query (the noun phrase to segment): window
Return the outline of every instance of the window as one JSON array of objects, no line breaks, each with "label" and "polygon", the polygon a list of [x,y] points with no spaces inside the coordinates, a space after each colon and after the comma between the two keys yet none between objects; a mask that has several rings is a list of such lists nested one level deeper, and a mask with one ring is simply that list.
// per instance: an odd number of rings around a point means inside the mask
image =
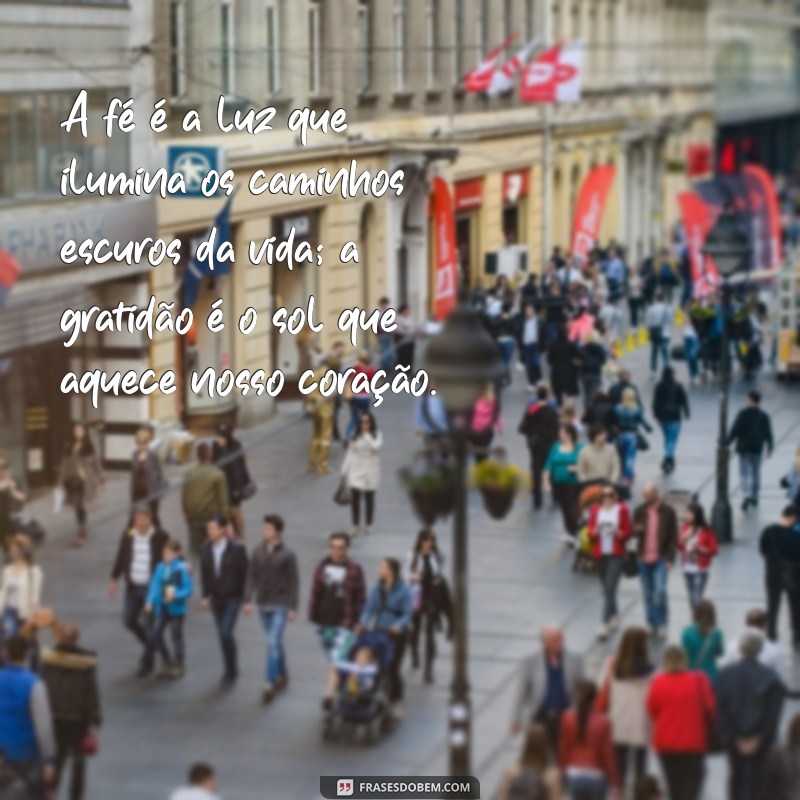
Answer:
[{"label": "window", "polygon": [[478,0],[476,7],[477,11],[476,24],[476,41],[479,52],[478,57],[480,60],[489,50],[489,21],[490,19],[488,5],[488,0]]},{"label": "window", "polygon": [[186,93],[186,33],[184,0],[171,0],[169,7],[170,71],[170,90],[172,99],[182,98]]},{"label": "window", "polygon": [[319,94],[321,87],[321,10],[319,0],[311,0],[308,10],[308,15],[309,91],[312,95]]},{"label": "window", "polygon": [[115,89],[89,90],[87,98],[88,136],[84,139],[77,123],[68,134],[59,124],[67,118],[78,92],[49,92],[0,95],[0,198],[6,200],[58,193],[62,170],[74,157],[79,178],[91,171],[121,172],[128,168],[128,135],[117,133],[110,139],[106,137],[102,118],[112,97],[128,97],[130,89],[124,87]]},{"label": "window", "polygon": [[455,0],[454,17],[454,82],[458,85],[466,72],[463,51],[465,40],[464,0]]},{"label": "window", "polygon": [[534,37],[534,33],[536,28],[535,9],[535,0],[525,0],[525,38],[529,43]]},{"label": "window", "polygon": [[359,91],[363,93],[369,90],[372,82],[372,62],[373,58],[372,47],[372,36],[370,7],[369,0],[360,0],[358,8],[358,24],[359,46],[358,63]]},{"label": "window", "polygon": [[439,0],[427,0],[426,7],[426,27],[427,49],[427,85],[429,89],[435,88],[437,81],[439,54],[439,33],[438,29],[439,21]]},{"label": "window", "polygon": [[231,0],[222,0],[220,8],[220,51],[221,87],[224,94],[229,95],[234,92],[234,45],[233,12]]},{"label": "window", "polygon": [[395,75],[395,91],[401,91],[405,90],[406,76],[406,0],[394,0],[392,29],[393,30],[394,69]]},{"label": "window", "polygon": [[268,96],[278,95],[281,90],[280,59],[280,51],[279,46],[280,38],[280,23],[279,10],[277,4],[273,2],[267,4],[266,11],[267,85]]},{"label": "window", "polygon": [[504,0],[503,5],[502,36],[504,41],[510,36],[513,30],[513,0]]}]

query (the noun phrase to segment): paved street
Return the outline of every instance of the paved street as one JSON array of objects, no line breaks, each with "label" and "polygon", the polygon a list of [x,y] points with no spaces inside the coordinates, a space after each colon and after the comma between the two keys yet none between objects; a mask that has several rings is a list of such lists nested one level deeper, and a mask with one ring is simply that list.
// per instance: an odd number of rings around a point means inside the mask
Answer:
[{"label": "paved street", "polygon": [[[34,511],[51,533],[41,554],[45,570],[45,601],[82,625],[85,645],[99,650],[106,723],[101,734],[101,751],[90,767],[90,799],[99,800],[159,800],[181,781],[187,764],[203,758],[217,764],[225,800],[309,800],[317,796],[319,774],[443,774],[446,770],[446,709],[450,648],[443,642],[433,687],[423,686],[420,675],[407,671],[406,719],[387,739],[372,747],[322,742],[319,707],[324,672],[323,657],[313,630],[302,613],[287,635],[291,687],[268,708],[258,704],[264,661],[264,637],[255,618],[242,619],[238,628],[243,675],[235,690],[221,695],[215,688],[222,668],[211,620],[194,605],[187,623],[188,675],[178,683],[133,678],[139,649],[120,624],[120,604],[106,597],[107,578],[125,512],[127,480],[115,475],[94,513],[90,544],[81,552],[69,548],[73,522],[66,514],[53,520],[47,497],[34,504]],[[488,518],[477,495],[470,498],[470,667],[475,712],[473,764],[487,798],[504,764],[516,754],[517,744],[508,740],[510,704],[519,665],[543,622],[558,622],[565,627],[570,645],[587,653],[592,670],[598,670],[608,649],[593,645],[599,619],[599,589],[595,579],[571,573],[571,553],[559,542],[560,518],[554,510],[531,514],[527,497],[519,499],[508,519],[499,524]],[[348,511],[331,503],[336,477],[308,477],[304,460],[309,427],[296,408],[281,412],[267,427],[241,432],[260,494],[245,505],[251,544],[260,534],[260,517],[267,512],[281,513],[287,520],[286,541],[299,555],[304,603],[313,567],[324,552],[328,532],[349,528]],[[713,568],[709,596],[717,602],[722,629],[735,634],[746,609],[763,603],[761,565],[755,546],[760,525],[775,516],[785,501],[777,482],[790,461],[799,435],[798,386],[784,387],[764,377],[765,407],[772,413],[778,448],[775,458],[765,464],[762,506],[743,521],[734,491],[737,543],[723,551]],[[406,554],[418,528],[395,474],[410,459],[419,443],[412,435],[412,404],[405,399],[389,397],[377,414],[385,436],[382,487],[378,494],[376,533],[355,543],[352,554],[364,565],[372,585],[381,556]],[[712,498],[718,394],[711,387],[692,390],[693,418],[683,431],[676,472],[664,487],[699,490],[706,505]],[[525,397],[522,373],[518,373],[505,401],[506,434],[499,439],[515,462],[527,466],[527,452],[515,430]],[[684,582],[673,572],[670,587],[672,638],[676,637],[689,618]],[[644,621],[638,582],[623,583],[624,625]],[[659,475],[660,435],[652,435],[650,451],[639,456],[638,485]],[[175,471],[172,476],[173,491],[162,506],[166,529],[183,537]],[[641,350],[627,357],[649,402],[650,384]],[[706,795],[709,800],[724,796],[720,768],[715,764]],[[733,410],[739,407],[745,388],[734,383]],[[450,552],[449,530],[439,530],[445,554]]]}]

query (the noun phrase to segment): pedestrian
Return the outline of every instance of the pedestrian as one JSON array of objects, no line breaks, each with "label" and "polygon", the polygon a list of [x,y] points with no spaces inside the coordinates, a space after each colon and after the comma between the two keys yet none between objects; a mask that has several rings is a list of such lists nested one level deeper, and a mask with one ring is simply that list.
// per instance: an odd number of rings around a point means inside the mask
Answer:
[{"label": "pedestrian", "polygon": [[658,368],[659,356],[663,366],[670,366],[669,346],[670,338],[669,329],[671,318],[671,311],[669,307],[664,301],[664,294],[660,291],[656,291],[653,304],[648,307],[645,314],[645,325],[647,326],[651,348],[650,366],[652,379],[655,379]]},{"label": "pedestrian", "polygon": [[[161,653],[164,661],[160,675],[167,678],[182,678],[185,671],[184,625],[190,599],[193,593],[193,579],[184,559],[182,546],[176,539],[170,539],[164,547],[162,560],[156,568],[151,580],[145,610],[152,618],[146,653],[146,663],[152,668],[156,652]],[[165,643],[163,634],[169,629],[172,645],[171,654]]]},{"label": "pedestrian", "polygon": [[578,368],[580,361],[580,352],[578,346],[568,338],[566,326],[562,324],[558,327],[555,339],[548,349],[547,358],[550,368],[550,377],[554,395],[559,406],[561,405],[565,398],[574,398],[578,396]]},{"label": "pedestrian", "polygon": [[264,684],[262,690],[262,702],[266,704],[272,701],[276,693],[285,689],[289,682],[284,643],[284,636],[287,623],[295,621],[299,602],[299,575],[296,554],[283,543],[285,524],[283,518],[275,514],[267,514],[263,520],[263,541],[253,549],[250,560],[245,598],[245,615],[250,615],[253,604],[257,608],[262,626],[267,637],[267,651]]},{"label": "pedestrian", "polygon": [[688,671],[686,653],[678,646],[668,646],[664,652],[661,671],[653,677],[647,697],[647,711],[652,723],[652,747],[659,757],[671,800],[700,800],[705,776],[705,757],[709,750],[710,731],[715,724],[716,706],[713,690],[705,673]]},{"label": "pedestrian", "polygon": [[578,460],[578,477],[580,482],[585,484],[595,482],[607,483],[614,486],[619,483],[621,475],[620,461],[617,448],[608,442],[607,428],[599,424],[595,424],[589,431],[589,444],[582,448]]},{"label": "pedestrian", "polygon": [[422,437],[426,450],[438,453],[446,451],[448,444],[448,433],[450,425],[447,410],[440,394],[431,388],[418,399],[415,409],[414,423],[415,435]]},{"label": "pedestrian", "polygon": [[738,412],[726,441],[727,446],[736,442],[736,451],[739,458],[741,492],[743,497],[742,510],[746,511],[751,507],[757,507],[759,497],[761,461],[765,452],[767,458],[771,457],[774,446],[770,416],[760,408],[761,394],[756,390],[751,390],[748,394],[747,406]]},{"label": "pedestrian", "polygon": [[410,643],[413,669],[418,669],[420,665],[419,650],[420,633],[424,625],[425,633],[423,674],[425,683],[434,683],[433,665],[436,655],[436,633],[443,628],[442,622],[446,622],[446,637],[451,640],[453,631],[452,606],[449,589],[444,572],[444,559],[439,551],[435,534],[431,529],[423,529],[418,534],[414,548],[407,556],[405,567],[406,580],[412,591],[413,614],[410,635]]},{"label": "pedestrian", "polygon": [[800,508],[800,444],[796,449],[794,458],[788,472],[781,482],[781,486],[786,489],[788,502]]},{"label": "pedestrian", "polygon": [[717,677],[716,690],[720,737],[728,752],[729,766],[729,800],[758,800],[765,763],[769,753],[777,740],[786,689],[776,672],[760,663],[758,659],[762,644],[762,636],[746,633],[738,640],[742,660],[722,669]]},{"label": "pedestrian", "polygon": [[785,742],[782,746],[775,746],[768,756],[764,768],[759,800],[795,800],[800,794],[800,714],[796,714],[788,725]]},{"label": "pedestrian", "polygon": [[605,713],[595,710],[594,706],[597,695],[597,686],[589,681],[581,681],[576,689],[574,707],[566,711],[561,718],[559,734],[558,765],[565,776],[566,788],[573,800],[606,800],[608,791],[612,787],[615,797],[620,796],[620,782],[613,749],[610,722]]},{"label": "pedestrian", "polygon": [[130,499],[132,508],[144,503],[149,505],[152,519],[156,527],[160,527],[159,512],[161,496],[166,487],[161,460],[157,452],[152,448],[153,432],[149,427],[140,427],[135,436],[135,449],[132,455],[130,486]]},{"label": "pedestrian", "polygon": [[2,614],[2,640],[7,641],[12,637],[21,633],[26,623],[34,620],[37,611],[40,607],[43,583],[43,571],[35,560],[35,554],[30,539],[22,534],[17,534],[11,539],[8,551],[7,562],[0,574],[0,614]]},{"label": "pedestrian", "polygon": [[597,332],[592,329],[584,335],[579,353],[579,361],[580,377],[584,400],[584,407],[588,407],[596,393],[602,388],[602,371],[607,359],[607,353],[600,341]]},{"label": "pedestrian", "polygon": [[393,648],[392,660],[388,670],[389,685],[388,696],[394,718],[398,719],[402,717],[402,705],[404,690],[401,668],[413,614],[412,592],[402,578],[399,560],[392,558],[384,558],[380,563],[377,583],[369,593],[366,605],[361,615],[360,628],[385,631],[392,640]]},{"label": "pedestrian", "polygon": [[687,588],[691,608],[693,613],[703,598],[708,579],[711,564],[718,552],[718,546],[716,534],[706,521],[704,509],[698,502],[694,501],[687,506],[678,535],[678,548],[680,552],[682,569]]},{"label": "pedestrian", "polygon": [[611,485],[602,488],[601,500],[591,508],[587,527],[593,555],[597,563],[603,596],[602,623],[597,634],[597,640],[603,641],[616,631],[619,625],[619,613],[617,601],[617,591],[622,577],[627,549],[627,542],[631,534],[631,524],[630,513],[627,505],[619,500],[615,489]]},{"label": "pedestrian", "polygon": [[[331,444],[335,434],[338,441],[338,409],[341,402],[341,394],[326,395],[322,393],[320,386],[326,375],[333,373],[338,374],[341,367],[341,361],[339,357],[341,350],[334,356],[329,356],[314,372],[311,384],[314,388],[306,396],[305,408],[312,418],[312,432],[308,453],[308,468],[310,473],[324,475],[330,473],[330,456]],[[391,334],[381,334],[390,338]]]},{"label": "pedestrian", "polygon": [[677,275],[668,250],[666,248],[662,248],[659,253],[658,260],[658,283],[661,291],[667,303],[671,303],[675,287],[680,283]]},{"label": "pedestrian", "polygon": [[136,638],[142,646],[142,654],[139,664],[139,677],[146,677],[152,669],[152,665],[148,667],[147,658],[149,620],[145,610],[151,579],[157,567],[161,562],[168,535],[154,526],[149,505],[140,505],[134,508],[132,524],[121,536],[111,574],[108,593],[112,600],[117,596],[119,579],[123,579],[125,583],[123,606],[123,624]]},{"label": "pedestrian", "polygon": [[[346,389],[346,394],[349,398],[351,416],[346,431],[346,438],[349,443],[358,431],[361,417],[365,414],[370,412],[373,404],[373,396],[367,382],[371,382],[376,372],[375,368],[371,366],[369,353],[365,350],[361,350],[358,354],[357,363],[352,367],[353,373],[351,380]],[[353,390],[353,382],[359,377],[359,391]]]},{"label": "pedestrian", "polygon": [[782,596],[785,592],[789,609],[794,646],[800,645],[800,535],[796,530],[800,513],[794,505],[785,506],[778,521],[766,527],[762,532],[759,543],[759,550],[764,560],[768,623],[768,636],[773,642],[778,640],[778,620]]},{"label": "pedestrian", "polygon": [[[596,426],[600,426],[606,431],[606,441],[610,442],[614,442],[616,438],[616,420],[615,409],[608,394],[602,391],[598,391],[594,396],[591,402],[585,411],[581,421],[586,428],[590,431]],[[617,455],[617,460],[619,463],[619,458]]]},{"label": "pedestrian", "polygon": [[604,331],[605,338],[609,348],[615,348],[621,345],[623,334],[623,317],[616,300],[609,297],[605,299],[598,313],[598,321]]},{"label": "pedestrian", "polygon": [[317,626],[317,632],[328,660],[328,670],[325,694],[323,700],[323,710],[331,712],[338,681],[335,663],[345,659],[351,642],[353,630],[358,623],[366,601],[366,584],[361,566],[349,557],[350,536],[342,532],[334,532],[328,538],[329,553],[318,565],[314,573],[308,612],[309,620]]},{"label": "pedestrian", "polygon": [[725,653],[724,636],[717,626],[716,608],[710,600],[701,600],[695,609],[693,614],[694,622],[685,628],[682,634],[681,643],[687,655],[689,669],[704,672],[713,685],[716,679],[718,670],[717,662]]},{"label": "pedestrian", "polygon": [[553,624],[542,628],[539,645],[535,652],[524,660],[513,708],[511,734],[515,735],[532,724],[544,725],[553,754],[558,752],[558,737],[561,717],[570,706],[579,684],[585,679],[583,656],[566,649],[562,630]]},{"label": "pedestrian", "polygon": [[561,773],[552,763],[552,755],[546,730],[542,725],[532,724],[526,730],[523,745],[519,759],[505,769],[495,800],[562,800],[563,796]]},{"label": "pedestrian", "polygon": [[41,678],[27,668],[30,653],[28,640],[20,635],[14,635],[5,643],[5,664],[0,670],[0,752],[6,765],[21,777],[29,792],[28,800],[47,800],[47,791],[55,776],[53,764],[56,754],[51,711],[46,687]]},{"label": "pedestrian", "polygon": [[89,518],[87,508],[94,500],[99,490],[104,488],[105,480],[96,451],[84,424],[76,421],[72,426],[70,436],[64,448],[58,472],[57,486],[64,491],[66,503],[74,509],[78,529],[74,541],[75,547],[82,547],[86,542],[88,535],[87,523]]},{"label": "pedestrian", "polygon": [[681,430],[682,420],[691,418],[687,394],[682,384],[675,379],[673,367],[664,367],[661,379],[655,386],[653,404],[653,416],[661,427],[664,439],[665,455],[661,465],[662,471],[667,475],[675,470],[675,454]]},{"label": "pedestrian", "polygon": [[543,326],[536,308],[532,302],[526,302],[523,307],[521,323],[519,333],[519,343],[522,363],[525,367],[529,391],[533,391],[542,376],[540,352],[545,338]]},{"label": "pedestrian", "polygon": [[225,474],[212,463],[213,455],[211,446],[206,442],[200,442],[196,449],[197,464],[185,472],[182,489],[182,509],[188,527],[189,551],[191,556],[195,561],[199,559],[206,541],[207,523],[214,518],[228,518],[230,509],[228,487]]},{"label": "pedestrian", "polygon": [[229,515],[234,527],[236,536],[243,542],[245,538],[245,522],[241,504],[255,493],[255,488],[249,472],[246,459],[242,445],[234,436],[232,427],[227,423],[220,423],[216,429],[216,434],[212,446],[212,459],[215,466],[222,470],[224,474],[228,492],[228,501]]},{"label": "pedestrian", "polygon": [[690,386],[696,386],[699,382],[700,371],[699,364],[701,345],[697,332],[690,316],[689,303],[685,310],[685,321],[683,327],[683,338],[684,356],[687,364]]},{"label": "pedestrian", "polygon": [[502,434],[504,430],[503,420],[499,412],[499,405],[492,385],[488,384],[485,390],[476,402],[473,408],[470,424],[470,440],[473,447],[476,462],[484,461],[488,456],[496,432]]},{"label": "pedestrian", "polygon": [[[351,536],[355,536],[363,532],[370,534],[374,523],[375,501],[376,493],[380,483],[380,453],[383,442],[382,434],[378,429],[374,416],[370,412],[366,412],[360,417],[357,430],[349,443],[340,471],[341,478],[346,482],[350,490],[352,526]],[[361,513],[362,499],[365,513],[364,519],[365,525],[363,530],[361,524]]]},{"label": "pedestrian", "polygon": [[[377,334],[379,354],[379,364],[381,369],[389,375],[394,371],[396,364],[395,337],[393,333],[385,331],[381,323]],[[381,320],[386,312],[392,307],[389,298],[384,296],[379,299],[377,307],[380,312]]]},{"label": "pedestrian", "polygon": [[633,800],[665,800],[657,779],[651,775],[644,775],[634,783]]},{"label": "pedestrian", "polygon": [[625,484],[629,486],[635,481],[635,463],[638,450],[647,443],[639,428],[643,428],[648,432],[652,432],[652,428],[644,416],[642,410],[637,401],[637,397],[633,389],[627,388],[622,392],[621,401],[615,408],[615,414],[617,426],[617,446],[619,450],[622,467],[622,477]]},{"label": "pedestrian", "polygon": [[223,658],[224,672],[220,682],[221,688],[230,688],[238,678],[238,661],[235,628],[245,595],[248,576],[248,553],[242,544],[226,536],[227,518],[218,518],[207,521],[207,541],[201,550],[200,567],[203,609],[213,614]]},{"label": "pedestrian", "polygon": [[561,425],[559,429],[559,440],[552,445],[544,466],[544,487],[552,491],[553,497],[560,508],[567,542],[574,543],[579,529],[579,502],[580,487],[578,475],[578,461],[582,448],[578,441],[578,433],[573,425]]},{"label": "pedestrian", "polygon": [[415,346],[418,333],[418,327],[411,315],[411,309],[407,303],[402,303],[397,310],[395,339],[396,365],[412,371],[415,355]]},{"label": "pedestrian", "polygon": [[627,284],[627,295],[631,328],[637,329],[639,325],[639,319],[641,311],[644,305],[643,291],[644,287],[644,282],[639,269],[633,268],[630,273]]},{"label": "pedestrian", "polygon": [[26,496],[19,488],[11,473],[10,461],[5,453],[0,452],[0,548],[6,554],[10,538],[16,532],[12,517],[14,511],[25,502]]},{"label": "pedestrian", "polygon": [[44,649],[42,655],[42,678],[47,688],[50,707],[52,711],[56,748],[54,787],[58,789],[68,758],[72,763],[69,792],[69,800],[81,800],[85,797],[86,777],[86,757],[84,745],[87,736],[95,739],[102,722],[100,694],[97,676],[97,654],[80,646],[80,631],[74,623],[63,622],[56,626],[56,642],[53,647]]},{"label": "pedestrian", "polygon": [[177,790],[172,794],[170,800],[220,800],[217,792],[218,788],[215,771],[209,764],[199,762],[192,765],[188,771],[187,786]]},{"label": "pedestrian", "polygon": [[618,373],[616,382],[609,388],[608,396],[610,404],[615,407],[621,403],[623,392],[629,388],[634,392],[637,404],[641,409],[643,406],[640,394],[637,386],[633,383],[631,374],[629,370],[625,368],[621,368]]},{"label": "pedestrian", "polygon": [[525,439],[530,458],[533,508],[537,510],[541,509],[543,501],[542,493],[544,469],[550,450],[559,437],[559,420],[558,413],[552,402],[548,388],[544,384],[537,387],[534,399],[528,404],[518,426],[518,431]]},{"label": "pedestrian", "polygon": [[647,623],[653,636],[663,640],[667,632],[669,611],[667,589],[668,575],[674,561],[677,549],[677,518],[673,508],[661,500],[658,488],[651,482],[643,487],[642,494],[644,502],[635,509],[633,520],[633,534],[636,539],[639,562],[639,573],[643,592]]},{"label": "pedestrian", "polygon": [[757,608],[748,610],[745,616],[744,627],[740,635],[729,642],[726,652],[720,662],[719,667],[728,666],[739,661],[741,657],[739,642],[743,633],[754,633],[762,638],[762,646],[759,656],[760,663],[773,669],[779,676],[783,676],[785,667],[784,660],[784,654],[779,645],[768,637],[768,615],[764,609]]}]

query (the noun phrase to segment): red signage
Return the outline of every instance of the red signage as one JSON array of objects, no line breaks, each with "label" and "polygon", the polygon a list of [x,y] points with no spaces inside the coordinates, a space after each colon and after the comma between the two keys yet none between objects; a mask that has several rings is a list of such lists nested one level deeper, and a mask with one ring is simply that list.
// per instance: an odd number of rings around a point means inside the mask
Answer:
[{"label": "red signage", "polygon": [[456,211],[464,211],[480,207],[482,205],[483,193],[483,178],[478,178],[474,179],[459,181],[455,184],[455,205]]},{"label": "red signage", "polygon": [[709,174],[712,170],[711,146],[707,143],[694,143],[687,146],[686,162],[687,166],[687,173],[689,178]]},{"label": "red signage", "polygon": [[572,243],[571,247],[573,255],[583,260],[587,259],[589,254],[595,246],[598,238],[607,196],[615,175],[615,168],[611,165],[603,165],[594,168],[586,177],[582,185],[574,213]]},{"label": "red signage", "polygon": [[519,199],[528,195],[529,191],[529,170],[518,170],[503,173],[502,192],[504,201],[512,204],[516,203]]},{"label": "red signage", "polygon": [[431,202],[434,230],[435,253],[434,276],[434,314],[436,319],[440,320],[445,318],[455,306],[457,300],[458,274],[455,221],[450,191],[447,183],[442,177],[438,176],[433,179]]}]

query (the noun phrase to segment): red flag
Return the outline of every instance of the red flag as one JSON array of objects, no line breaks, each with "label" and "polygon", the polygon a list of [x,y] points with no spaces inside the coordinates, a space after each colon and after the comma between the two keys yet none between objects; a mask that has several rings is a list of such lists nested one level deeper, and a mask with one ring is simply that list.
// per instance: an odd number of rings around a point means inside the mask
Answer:
[{"label": "red flag", "polygon": [[615,175],[615,168],[611,165],[601,165],[593,169],[587,176],[582,184],[574,213],[573,230],[571,248],[573,255],[584,261],[595,245],[598,238],[607,196]]},{"label": "red flag", "polygon": [[527,62],[534,51],[539,45],[540,40],[537,38],[527,44],[514,56],[503,64],[501,68],[495,70],[492,76],[489,87],[487,89],[487,94],[491,97],[498,95],[512,88],[517,75],[521,72]]},{"label": "red flag", "polygon": [[678,198],[690,260],[692,281],[692,295],[697,298],[706,296],[716,290],[720,284],[719,274],[712,260],[704,255],[702,251],[706,238],[713,224],[709,214],[709,209],[699,196],[691,192],[686,192],[679,194]]},{"label": "red flag", "polygon": [[457,298],[458,274],[455,223],[455,219],[450,191],[446,182],[442,177],[436,176],[433,180],[431,197],[435,247],[434,315],[437,320],[444,319],[456,305]]},{"label": "red flag", "polygon": [[565,45],[559,44],[539,56],[527,67],[522,76],[520,97],[523,102],[542,103],[554,103],[558,102],[571,103],[580,101],[581,89],[583,42],[579,41]]},{"label": "red flag", "polygon": [[513,42],[519,35],[515,32],[508,37],[500,46],[493,50],[470,72],[466,76],[464,80],[465,86],[465,90],[470,93],[479,93],[486,92],[489,88],[500,56],[507,46]]},{"label": "red flag", "polygon": [[782,245],[780,213],[778,199],[773,180],[767,171],[761,166],[754,164],[748,164],[743,167],[743,171],[747,177],[751,178],[760,186],[762,195],[764,199],[769,220],[770,264],[772,269],[777,269],[782,261]]}]

